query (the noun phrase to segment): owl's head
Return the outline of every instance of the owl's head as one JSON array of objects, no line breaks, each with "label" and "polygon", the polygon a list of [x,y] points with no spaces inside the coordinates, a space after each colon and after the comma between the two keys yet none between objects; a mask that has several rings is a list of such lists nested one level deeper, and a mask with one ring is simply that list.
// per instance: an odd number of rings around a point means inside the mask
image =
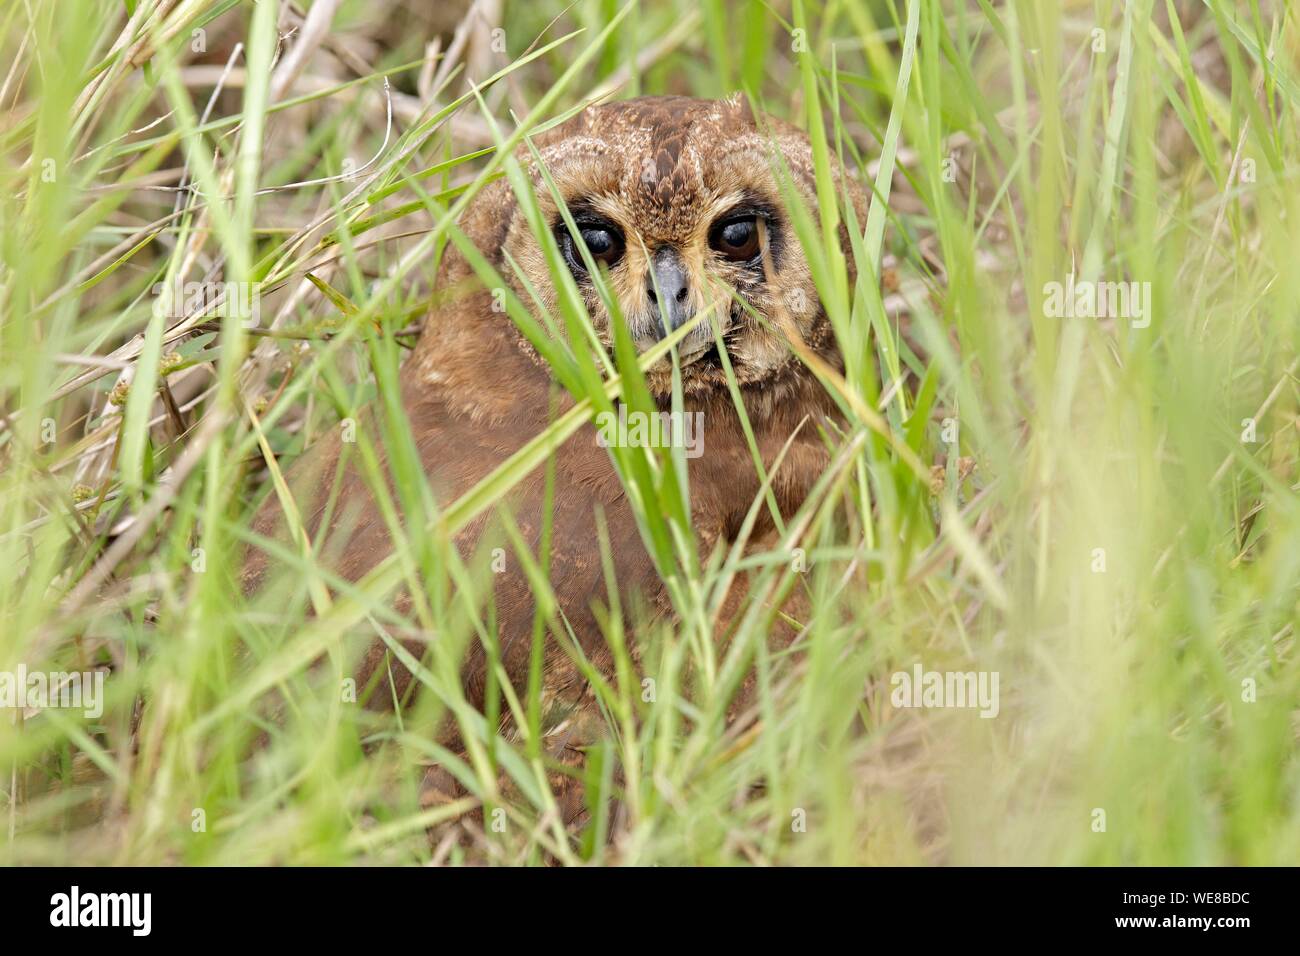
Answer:
[{"label": "owl's head", "polygon": [[[611,343],[611,316],[597,292],[591,269],[603,271],[634,344],[642,351],[702,313],[706,314],[678,347],[686,392],[695,393],[726,384],[712,319],[716,319],[732,367],[741,384],[764,382],[793,357],[787,341],[791,325],[814,348],[825,346],[831,336],[808,265],[787,212],[781,182],[792,184],[815,221],[817,209],[811,148],[804,133],[786,124],[756,117],[739,96],[720,102],[678,97],[650,97],[592,107],[536,140],[537,150],[577,228],[570,228],[534,162],[532,166],[539,204],[604,344]],[[553,313],[558,295],[543,249],[518,208],[501,224],[501,246]],[[664,359],[646,375],[653,392],[668,393],[671,365]],[[862,192],[855,181],[843,182],[862,216]]]}]

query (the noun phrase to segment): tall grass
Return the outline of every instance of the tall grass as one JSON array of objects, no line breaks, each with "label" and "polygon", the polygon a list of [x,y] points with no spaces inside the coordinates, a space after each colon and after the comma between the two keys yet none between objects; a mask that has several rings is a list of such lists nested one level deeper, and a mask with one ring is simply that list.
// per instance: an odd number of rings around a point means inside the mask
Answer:
[{"label": "tall grass", "polygon": [[[3,863],[845,863],[1260,864],[1300,859],[1295,626],[1300,607],[1300,320],[1297,22],[1286,2],[850,0],[843,2],[483,3],[450,17],[412,1],[116,0],[32,1],[0,10],[0,249],[0,671],[105,671],[105,709],[9,708],[0,712]],[[770,551],[735,546],[698,561],[689,516],[689,471],[680,455],[611,449],[676,614],[626,631],[608,534],[590,544],[610,571],[607,632],[616,672],[592,673],[608,733],[585,759],[585,824],[566,829],[557,811],[558,767],[543,743],[537,677],[517,689],[500,677],[488,553],[459,555],[452,536],[481,514],[497,516],[497,544],[528,569],[536,598],[535,642],[566,639],[542,548],[532,551],[501,505],[512,487],[613,398],[649,408],[642,371],[669,349],[638,357],[624,335],[611,356],[587,347],[593,330],[543,223],[535,221],[561,291],[557,315],[510,296],[504,314],[536,339],[576,406],[458,502],[434,500],[398,397],[398,369],[433,295],[430,280],[449,245],[468,254],[482,282],[500,284],[456,223],[485,184],[507,176],[528,216],[538,209],[516,155],[534,135],[597,97],[669,92],[716,98],[734,91],[811,133],[820,208],[790,211],[846,362],[826,383],[846,417],[826,473]],[[246,600],[238,579],[253,512],[304,449],[335,428],[356,429],[355,454],[395,530],[395,554],[357,584],[335,580],[306,534],[270,544],[282,586]],[[924,671],[998,674],[998,712],[898,706],[896,674]],[[379,638],[425,689],[407,711],[366,709],[346,692],[360,653]],[[1055,314],[1051,289],[1136,282],[1125,313]],[[244,283],[261,293],[257,326],[186,296],[184,282]],[[493,682],[486,716],[467,704],[456,671],[470,641],[486,647]],[[792,651],[768,648],[781,597],[798,589],[809,611]],[[750,596],[725,640],[712,625],[726,585],[747,572]],[[873,194],[865,222],[837,194],[830,170],[841,161]],[[430,802],[420,783],[433,763],[453,773],[468,796]],[[727,708],[749,670],[757,673],[756,705],[730,721]],[[465,754],[439,748],[434,730],[448,714],[463,730]],[[852,271],[835,236],[838,220],[850,225]],[[437,634],[422,660],[401,640]],[[398,587],[413,595],[409,613],[392,609]]]}]

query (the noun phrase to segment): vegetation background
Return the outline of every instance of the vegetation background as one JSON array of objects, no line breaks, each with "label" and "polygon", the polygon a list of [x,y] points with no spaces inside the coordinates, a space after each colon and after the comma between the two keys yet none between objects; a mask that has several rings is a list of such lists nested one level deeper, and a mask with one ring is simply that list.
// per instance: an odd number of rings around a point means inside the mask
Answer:
[{"label": "vegetation background", "polygon": [[[0,711],[0,863],[446,863],[816,863],[1257,864],[1300,860],[1298,447],[1300,40],[1293,5],[1279,0],[860,0],[732,2],[313,0],[6,0],[0,25],[0,669],[107,671],[104,714],[26,707]],[[631,478],[647,538],[661,541],[680,621],[639,631],[643,675],[632,670],[621,628],[609,628],[624,667],[599,689],[612,733],[587,759],[585,825],[562,826],[530,694],[505,695],[523,730],[504,737],[466,707],[453,675],[466,641],[492,639],[482,559],[461,560],[447,542],[458,523],[495,506],[569,421],[460,502],[431,504],[418,469],[398,469],[400,507],[422,518],[381,573],[336,589],[304,549],[280,548],[291,600],[245,601],[237,577],[253,510],[312,439],[376,407],[386,435],[358,435],[362,451],[403,432],[393,383],[460,211],[530,133],[594,99],[669,92],[716,98],[735,91],[811,131],[820,161],[838,155],[875,193],[852,249],[863,279],[848,287],[836,251],[811,224],[800,229],[849,364],[837,390],[849,420],[834,465],[776,552],[691,567],[670,545],[690,534],[662,456]],[[412,633],[438,636],[417,671],[429,691],[403,716],[349,702],[339,686],[367,641]],[[795,654],[767,652],[772,603],[752,602],[725,651],[709,625],[714,601],[742,568],[771,596],[804,587],[812,602]],[[892,675],[923,668],[999,673],[1000,713],[895,707]],[[1149,321],[1046,315],[1043,287],[1076,279],[1150,284]],[[183,283],[259,283],[260,323],[253,329],[186,295]],[[421,779],[435,762],[451,769],[470,795],[450,803],[421,799]],[[761,703],[735,723],[722,720],[737,675],[758,668]],[[463,759],[437,748],[430,728],[449,710],[475,743]],[[424,597],[409,621],[393,615],[386,598],[401,583]],[[540,636],[557,624],[539,552],[537,566]],[[636,372],[584,395],[592,411]],[[582,347],[564,343],[565,361],[592,363]]]}]

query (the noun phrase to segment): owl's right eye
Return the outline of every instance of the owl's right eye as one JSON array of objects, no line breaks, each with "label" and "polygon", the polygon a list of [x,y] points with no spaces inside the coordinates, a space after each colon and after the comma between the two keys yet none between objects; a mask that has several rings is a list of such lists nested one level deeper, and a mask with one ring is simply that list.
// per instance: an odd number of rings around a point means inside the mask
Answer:
[{"label": "owl's right eye", "polygon": [[[624,240],[619,230],[611,224],[577,222],[579,234],[596,263],[611,267],[621,258],[624,250]],[[580,252],[570,232],[561,225],[558,233],[561,249],[570,268],[577,274],[582,274],[587,271]]]}]

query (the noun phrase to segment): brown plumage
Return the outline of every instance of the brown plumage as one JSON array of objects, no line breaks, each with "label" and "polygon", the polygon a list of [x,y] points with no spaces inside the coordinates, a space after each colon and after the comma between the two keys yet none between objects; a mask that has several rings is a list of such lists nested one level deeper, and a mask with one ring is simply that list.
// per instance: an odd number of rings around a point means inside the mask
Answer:
[{"label": "brown plumage", "polygon": [[[534,142],[592,252],[609,263],[609,280],[637,347],[644,348],[711,302],[718,302],[725,342],[763,458],[769,467],[791,435],[798,432],[773,485],[784,515],[793,514],[829,460],[817,423],[835,412],[832,401],[785,341],[792,326],[810,349],[835,368],[843,366],[784,206],[773,161],[782,160],[811,213],[816,211],[810,148],[802,132],[773,120],[757,121],[743,102],[651,97],[591,108]],[[435,496],[443,504],[461,495],[573,404],[571,396],[553,384],[549,368],[450,246],[436,283],[445,300],[428,318],[417,347],[402,369],[402,400]],[[556,451],[551,584],[588,661],[608,673],[612,659],[593,607],[607,603],[595,515],[604,512],[625,610],[641,599],[655,614],[671,614],[664,588],[645,549],[621,482],[593,425],[586,425]],[[703,455],[688,461],[692,516],[702,556],[735,536],[760,484],[716,355],[712,328],[704,321],[681,344],[686,412],[703,411]],[[529,295],[505,258],[508,252],[554,315],[557,295],[541,250],[505,179],[488,186],[465,214],[460,227],[527,303]],[[342,576],[356,580],[390,552],[389,534],[356,467],[345,466],[333,524],[347,529],[346,541],[331,562]],[[534,607],[532,591],[514,555],[494,578],[494,594],[505,669],[521,694],[526,686]],[[585,682],[563,648],[549,642],[545,668],[551,728],[593,715]],[[295,470],[297,499],[314,542],[323,536],[319,524],[341,449],[337,435],[320,443]],[[597,332],[608,347],[609,321],[529,152],[521,151],[547,221],[577,262],[574,270]],[[516,487],[508,500],[519,527],[534,550],[541,532],[545,469],[539,468]],[[462,672],[470,701],[483,704],[484,653],[474,645]],[[646,377],[661,407],[668,408],[671,365],[662,360]],[[468,558],[492,518],[485,513],[458,535],[457,545]],[[273,497],[255,523],[261,535],[283,534],[283,518]],[[256,589],[266,570],[266,555],[254,551],[245,567],[246,588]],[[863,193],[853,180],[841,184],[863,216]],[[734,288],[764,322],[727,298],[726,287]],[[754,536],[760,540],[774,529],[764,509]],[[370,654],[363,680],[384,657],[381,644]],[[393,663],[400,694],[410,676]],[[743,258],[754,241],[762,247],[757,257]]]}]

